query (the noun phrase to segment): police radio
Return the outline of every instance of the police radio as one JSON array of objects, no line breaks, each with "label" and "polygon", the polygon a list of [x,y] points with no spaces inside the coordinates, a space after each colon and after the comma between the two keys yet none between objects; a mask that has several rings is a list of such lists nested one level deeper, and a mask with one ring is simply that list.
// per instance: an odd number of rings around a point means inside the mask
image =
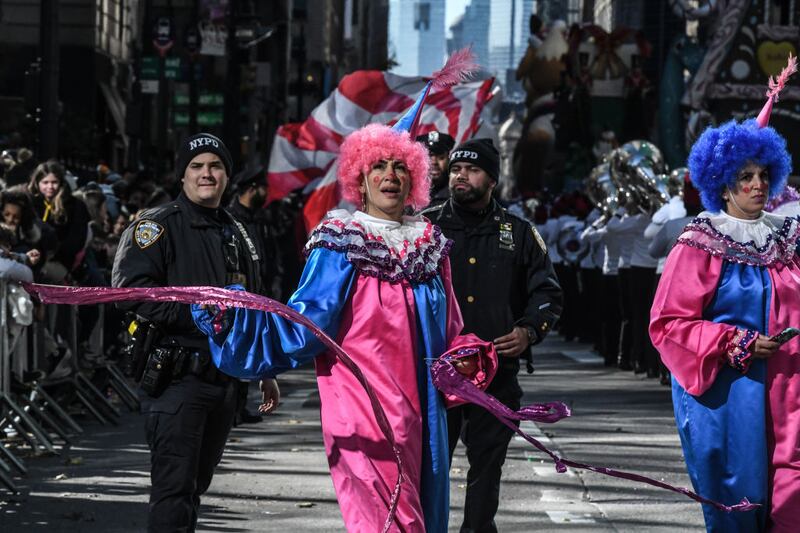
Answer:
[{"label": "police radio", "polygon": [[138,316],[137,316],[127,323],[127,331],[131,338],[129,342],[122,351],[125,363],[124,370],[126,375],[133,378],[137,383],[141,381],[147,362],[147,360],[152,348],[161,337],[161,332],[157,325]]}]

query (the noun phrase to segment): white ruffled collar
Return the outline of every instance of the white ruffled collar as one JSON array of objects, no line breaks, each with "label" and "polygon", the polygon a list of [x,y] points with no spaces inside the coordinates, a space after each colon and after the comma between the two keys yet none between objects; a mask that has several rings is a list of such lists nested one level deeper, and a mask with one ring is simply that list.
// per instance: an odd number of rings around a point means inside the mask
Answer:
[{"label": "white ruffled collar", "polygon": [[403,250],[406,243],[411,242],[423,236],[432,224],[420,215],[414,216],[403,216],[402,222],[393,221],[379,218],[358,210],[351,214],[342,208],[328,213],[329,217],[338,219],[346,223],[352,221],[362,226],[366,231],[399,253]]},{"label": "white ruffled collar", "polygon": [[413,282],[427,282],[437,274],[442,261],[447,257],[452,242],[444,237],[440,228],[421,216],[404,216],[402,222],[384,220],[359,211],[351,213],[343,209],[336,209],[329,212],[321,223],[314,229],[305,247],[306,254],[315,248],[321,247],[345,253],[348,260],[362,273],[393,282],[403,279]]},{"label": "white ruffled collar", "polygon": [[686,227],[678,242],[699,248],[730,261],[754,265],[770,265],[776,262],[790,262],[796,253],[797,242],[800,237],[800,224],[796,218],[786,217],[770,213],[763,212],[759,218],[751,220],[736,218],[724,212],[715,213],[702,212]]},{"label": "white ruffled collar", "polygon": [[785,217],[765,212],[756,219],[743,219],[732,216],[725,212],[713,213],[704,211],[698,215],[698,219],[707,218],[712,226],[720,233],[739,243],[754,243],[756,247],[762,247],[767,244],[769,239],[778,232],[784,223]]}]

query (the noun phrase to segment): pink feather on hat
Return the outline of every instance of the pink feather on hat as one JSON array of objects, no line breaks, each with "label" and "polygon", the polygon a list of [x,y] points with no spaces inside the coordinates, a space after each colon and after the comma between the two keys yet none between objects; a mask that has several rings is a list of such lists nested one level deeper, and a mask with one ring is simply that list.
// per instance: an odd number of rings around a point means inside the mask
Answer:
[{"label": "pink feather on hat", "polygon": [[433,73],[431,80],[434,88],[442,88],[458,84],[467,80],[481,68],[476,62],[476,58],[470,47],[465,47],[454,52],[448,59],[442,69]]},{"label": "pink feather on hat", "polygon": [[797,57],[789,54],[788,58],[787,65],[777,78],[769,77],[768,88],[766,93],[767,101],[756,119],[759,127],[767,127],[772,110],[773,103],[778,101],[780,92],[784,89],[791,75],[797,72]]}]

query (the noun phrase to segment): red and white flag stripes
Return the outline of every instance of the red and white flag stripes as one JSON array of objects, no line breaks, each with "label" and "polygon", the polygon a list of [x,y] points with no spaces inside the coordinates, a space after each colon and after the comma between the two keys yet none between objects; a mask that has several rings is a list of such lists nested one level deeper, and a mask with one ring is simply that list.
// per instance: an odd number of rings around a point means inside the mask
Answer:
[{"label": "red and white flag stripes", "polygon": [[[302,187],[307,197],[304,209],[304,219],[307,232],[314,228],[327,211],[335,207],[339,201],[336,183],[336,158],[341,144],[345,136],[369,123],[375,122],[392,124],[411,106],[427,81],[421,77],[406,77],[380,71],[357,71],[342,78],[336,90],[312,111],[308,119],[301,123],[287,123],[278,129],[273,145],[268,169],[269,201],[281,199],[292,191]],[[470,82],[432,91],[427,100],[422,113],[418,134],[436,130],[449,133],[459,143],[477,136],[493,136],[481,116],[499,88],[493,77],[482,81]]]}]

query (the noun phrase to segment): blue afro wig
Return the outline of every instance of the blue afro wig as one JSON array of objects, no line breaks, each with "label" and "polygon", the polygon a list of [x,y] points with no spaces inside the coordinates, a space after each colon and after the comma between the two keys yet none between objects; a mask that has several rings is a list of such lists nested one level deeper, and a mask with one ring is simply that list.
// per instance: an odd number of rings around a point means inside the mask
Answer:
[{"label": "blue afro wig", "polygon": [[791,158],[787,150],[785,140],[771,127],[759,128],[755,120],[751,119],[740,124],[733,120],[720,126],[707,128],[692,147],[688,160],[688,166],[693,184],[699,190],[703,206],[709,211],[716,212],[723,210],[724,205],[721,195],[726,186],[733,188],[736,183],[738,171],[751,161],[768,169],[770,181],[770,198],[777,196],[784,188],[791,170]]}]

